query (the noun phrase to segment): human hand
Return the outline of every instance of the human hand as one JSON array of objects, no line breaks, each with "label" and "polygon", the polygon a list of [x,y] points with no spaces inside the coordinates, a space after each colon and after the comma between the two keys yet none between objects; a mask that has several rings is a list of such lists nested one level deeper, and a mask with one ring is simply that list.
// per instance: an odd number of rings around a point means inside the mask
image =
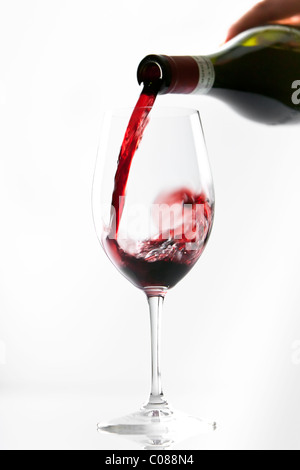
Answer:
[{"label": "human hand", "polygon": [[225,42],[227,42],[238,34],[249,29],[271,23],[284,24],[294,26],[300,25],[300,0],[263,0],[257,4],[239,20],[231,26],[228,32],[227,37]]}]

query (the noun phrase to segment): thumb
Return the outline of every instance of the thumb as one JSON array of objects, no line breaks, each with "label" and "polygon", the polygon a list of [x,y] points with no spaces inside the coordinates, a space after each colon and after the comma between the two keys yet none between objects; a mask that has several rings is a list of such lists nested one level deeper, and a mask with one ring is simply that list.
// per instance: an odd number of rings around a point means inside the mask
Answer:
[{"label": "thumb", "polygon": [[225,43],[242,32],[249,29],[269,23],[271,21],[276,21],[281,19],[285,16],[282,13],[282,8],[279,7],[279,3],[274,1],[275,2],[262,1],[256,5],[241,18],[237,22],[232,25],[227,34]]}]

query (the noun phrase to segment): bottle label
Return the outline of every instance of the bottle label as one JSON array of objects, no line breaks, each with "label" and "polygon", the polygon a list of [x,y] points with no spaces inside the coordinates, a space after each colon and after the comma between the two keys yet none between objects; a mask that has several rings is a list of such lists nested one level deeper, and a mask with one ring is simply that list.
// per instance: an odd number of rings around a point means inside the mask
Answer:
[{"label": "bottle label", "polygon": [[212,88],[214,84],[215,80],[215,73],[214,66],[212,62],[208,57],[202,56],[193,56],[193,59],[196,61],[199,68],[199,81],[197,86],[192,94],[207,94]]}]

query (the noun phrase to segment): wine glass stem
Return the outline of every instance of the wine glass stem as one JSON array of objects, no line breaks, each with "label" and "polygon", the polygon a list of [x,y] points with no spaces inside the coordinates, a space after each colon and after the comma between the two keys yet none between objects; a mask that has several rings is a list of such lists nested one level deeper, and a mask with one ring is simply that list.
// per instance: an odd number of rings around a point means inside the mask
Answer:
[{"label": "wine glass stem", "polygon": [[162,405],[166,403],[164,399],[163,394],[161,382],[161,356],[160,352],[161,348],[161,317],[163,306],[164,300],[164,296],[148,296],[148,300],[150,311],[151,340],[151,351],[152,373],[152,380],[150,400],[149,404]]}]

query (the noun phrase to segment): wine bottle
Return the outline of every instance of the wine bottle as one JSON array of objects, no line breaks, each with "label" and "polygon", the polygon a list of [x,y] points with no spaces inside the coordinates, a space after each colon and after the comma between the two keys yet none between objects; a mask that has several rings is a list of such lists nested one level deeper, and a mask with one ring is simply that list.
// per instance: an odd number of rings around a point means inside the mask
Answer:
[{"label": "wine bottle", "polygon": [[159,94],[175,93],[180,94],[207,94],[227,102],[241,114],[256,121],[270,124],[293,123],[300,123],[300,30],[289,26],[269,25],[246,31],[225,45],[215,54],[203,56],[180,56],[150,55],[143,59],[138,68],[138,82],[150,88],[156,87]]}]

